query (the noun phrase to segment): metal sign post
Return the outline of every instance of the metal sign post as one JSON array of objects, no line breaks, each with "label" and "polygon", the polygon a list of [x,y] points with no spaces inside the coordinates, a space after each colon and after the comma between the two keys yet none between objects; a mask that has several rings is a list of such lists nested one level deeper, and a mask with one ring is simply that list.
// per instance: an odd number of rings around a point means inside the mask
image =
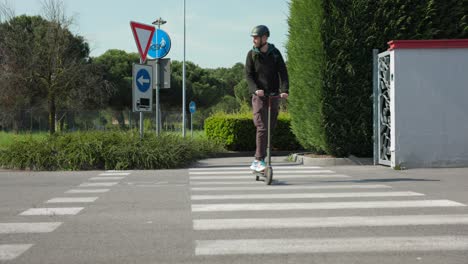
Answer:
[{"label": "metal sign post", "polygon": [[151,46],[148,53],[148,57],[155,60],[155,76],[156,80],[155,85],[156,94],[155,111],[156,134],[159,135],[161,128],[160,103],[160,97],[159,99],[161,84],[161,78],[163,74],[160,73],[161,69],[161,59],[165,57],[169,52],[171,48],[171,40],[168,34],[164,31],[160,29],[160,26],[166,23],[161,17],[155,21],[151,24],[158,26],[152,40]]},{"label": "metal sign post", "polygon": [[191,101],[189,105],[189,109],[191,114],[190,120],[191,126],[191,137],[193,137],[193,116],[196,111],[196,105],[194,101]]}]

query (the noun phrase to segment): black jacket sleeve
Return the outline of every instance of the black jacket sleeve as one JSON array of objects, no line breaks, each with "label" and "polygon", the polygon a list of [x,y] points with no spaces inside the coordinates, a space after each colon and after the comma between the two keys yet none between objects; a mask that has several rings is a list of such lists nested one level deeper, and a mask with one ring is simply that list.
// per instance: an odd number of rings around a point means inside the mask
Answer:
[{"label": "black jacket sleeve", "polygon": [[282,56],[280,52],[278,50],[279,55],[278,64],[278,71],[280,79],[280,92],[283,93],[289,93],[289,81],[287,69],[286,65]]},{"label": "black jacket sleeve", "polygon": [[252,50],[250,50],[247,55],[245,67],[245,70],[246,78],[249,90],[251,94],[255,94],[256,91],[260,89],[257,84],[257,77],[256,75],[254,62],[252,56]]}]

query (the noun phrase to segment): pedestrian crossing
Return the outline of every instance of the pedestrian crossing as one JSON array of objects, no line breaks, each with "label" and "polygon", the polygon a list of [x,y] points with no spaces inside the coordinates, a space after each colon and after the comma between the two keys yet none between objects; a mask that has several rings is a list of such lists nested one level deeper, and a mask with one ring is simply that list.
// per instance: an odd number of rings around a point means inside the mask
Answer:
[{"label": "pedestrian crossing", "polygon": [[[100,198],[96,196],[81,196],[88,194],[96,194],[109,192],[111,189],[98,189],[89,187],[109,187],[117,185],[119,180],[123,179],[131,172],[113,171],[106,171],[95,177],[90,178],[85,182],[72,189],[66,191],[67,196],[61,197],[56,197],[43,202],[45,204],[58,206],[63,205],[62,207],[37,207],[28,209],[20,213],[19,216],[33,218],[43,216],[55,217],[72,216],[77,215],[86,208],[81,206],[71,207],[66,206],[73,205],[90,204],[95,202]],[[0,235],[33,234],[49,233],[54,231],[61,226],[63,222],[11,222],[7,223],[0,223]],[[0,244],[0,262],[14,260],[35,245],[34,244]]]},{"label": "pedestrian crossing", "polygon": [[[345,253],[424,252],[437,251],[468,251],[468,236],[442,232],[447,227],[460,225],[468,225],[467,205],[459,202],[445,199],[433,199],[422,193],[405,190],[393,190],[392,186],[380,184],[349,184],[340,181],[333,184],[323,179],[344,178],[352,178],[348,175],[338,174],[333,171],[316,166],[312,167],[292,166],[274,166],[274,183],[270,187],[255,181],[255,177],[248,169],[236,167],[210,168],[197,168],[189,169],[193,229],[195,233],[195,245],[194,254],[199,257],[241,255],[288,254]],[[327,237],[326,234],[336,234],[338,229],[362,228],[358,236]],[[396,236],[390,232],[396,228],[403,230],[410,230],[409,235],[401,235],[401,230]],[[432,233],[417,233],[419,228],[431,227]],[[379,229],[379,235],[369,232],[368,228]]]}]

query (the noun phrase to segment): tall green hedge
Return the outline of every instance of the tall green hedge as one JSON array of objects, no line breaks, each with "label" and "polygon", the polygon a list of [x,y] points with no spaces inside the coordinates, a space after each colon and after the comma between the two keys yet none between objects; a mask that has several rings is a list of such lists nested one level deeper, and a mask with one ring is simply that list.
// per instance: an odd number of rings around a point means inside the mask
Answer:
[{"label": "tall green hedge", "polygon": [[307,149],[339,156],[351,154],[362,156],[372,156],[372,49],[376,48],[384,52],[388,47],[387,42],[396,39],[423,39],[468,38],[468,23],[466,1],[380,0],[373,1],[363,0],[292,0],[290,4],[288,52],[288,61],[291,83],[289,107],[292,119],[292,129],[302,145]]},{"label": "tall green hedge", "polygon": [[[218,113],[205,120],[205,132],[208,138],[217,142],[221,142],[228,150],[241,151],[251,151],[255,150],[256,142],[256,130],[252,118],[252,114],[228,114]],[[285,113],[279,113],[277,125],[272,136],[272,150],[296,150],[300,148],[299,144],[290,128],[290,116]]]}]

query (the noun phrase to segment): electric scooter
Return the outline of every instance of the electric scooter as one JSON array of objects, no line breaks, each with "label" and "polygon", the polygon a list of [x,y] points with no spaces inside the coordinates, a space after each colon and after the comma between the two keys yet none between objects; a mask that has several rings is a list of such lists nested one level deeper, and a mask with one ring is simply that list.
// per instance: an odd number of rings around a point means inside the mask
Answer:
[{"label": "electric scooter", "polygon": [[267,129],[267,148],[266,152],[267,152],[266,162],[266,166],[264,170],[259,172],[257,171],[252,171],[255,175],[256,179],[256,181],[262,180],[267,185],[271,185],[271,184],[273,180],[273,169],[271,165],[271,135],[270,131],[271,125],[271,99],[274,98],[281,98],[281,96],[272,94],[268,95],[264,95],[268,98],[268,117],[267,124],[268,122]]}]

